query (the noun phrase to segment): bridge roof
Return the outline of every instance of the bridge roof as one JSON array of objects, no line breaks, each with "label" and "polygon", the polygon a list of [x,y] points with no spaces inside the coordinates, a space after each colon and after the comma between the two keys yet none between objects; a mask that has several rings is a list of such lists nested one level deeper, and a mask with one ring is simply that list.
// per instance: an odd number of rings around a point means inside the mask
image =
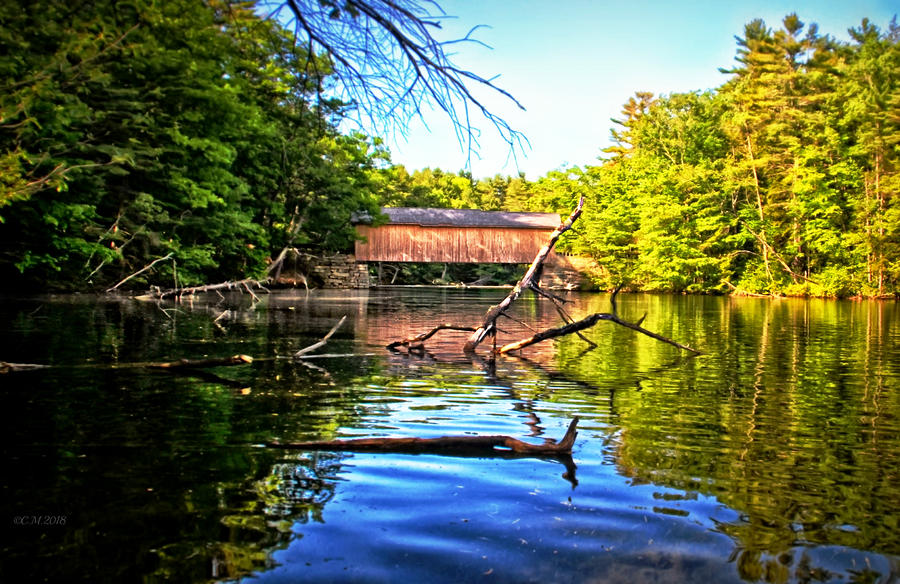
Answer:
[{"label": "bridge roof", "polygon": [[386,207],[381,209],[384,214],[389,215],[389,224],[401,224],[425,226],[482,227],[496,227],[522,229],[555,229],[561,222],[559,215],[554,213],[537,213],[486,211],[466,209],[419,208],[398,207]]}]

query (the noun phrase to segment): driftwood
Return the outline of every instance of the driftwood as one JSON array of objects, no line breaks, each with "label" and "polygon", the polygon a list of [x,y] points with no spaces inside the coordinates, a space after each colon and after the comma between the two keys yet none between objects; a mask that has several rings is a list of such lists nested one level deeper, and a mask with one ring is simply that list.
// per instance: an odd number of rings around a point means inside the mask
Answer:
[{"label": "driftwood", "polygon": [[160,369],[195,368],[238,365],[249,364],[253,362],[253,358],[247,355],[235,355],[230,357],[201,359],[182,359],[170,362],[141,364],[145,367]]},{"label": "driftwood", "polygon": [[470,332],[477,330],[473,327],[458,326],[450,324],[442,324],[433,328],[431,331],[417,335],[398,341],[393,342],[386,346],[389,349],[394,349],[400,346],[410,347],[419,345],[438,332],[442,330],[454,330]]},{"label": "driftwood", "polygon": [[251,357],[243,354],[226,357],[221,357],[201,359],[182,359],[166,362],[145,362],[104,364],[94,363],[71,366],[67,366],[36,364],[24,364],[0,362],[0,374],[20,372],[51,368],[66,367],[98,369],[104,368],[113,369],[136,369],[140,368],[174,370],[189,369],[199,369],[208,367],[229,366],[249,364],[255,360]]},{"label": "driftwood", "polygon": [[0,361],[0,374],[4,374],[14,372],[19,372],[30,371],[48,368],[51,367],[47,365],[24,363],[13,363]]},{"label": "driftwood", "polygon": [[240,290],[245,291],[258,300],[258,298],[253,291],[254,288],[262,291],[269,292],[263,282],[250,278],[246,279],[191,287],[175,288],[164,290],[157,290],[150,294],[151,297],[159,299],[168,298],[179,298],[200,293],[225,290]]},{"label": "driftwood", "polygon": [[570,424],[563,438],[558,442],[543,444],[532,444],[507,436],[500,435],[480,436],[450,436],[435,438],[372,438],[324,441],[296,442],[283,443],[279,442],[267,443],[267,447],[284,449],[317,450],[352,452],[377,452],[418,454],[423,453],[443,453],[454,452],[493,454],[511,453],[529,456],[554,456],[571,454],[577,434],[576,428],[579,420],[576,416]]},{"label": "driftwood", "polygon": [[[86,365],[93,368],[106,367],[114,369],[142,368],[172,370],[191,369],[200,369],[209,367],[230,366],[249,364],[254,363],[254,358],[248,355],[240,354],[227,357],[217,357],[201,359],[181,359],[165,362],[144,362],[106,365],[98,364]],[[343,316],[321,340],[296,352],[293,357],[297,359],[361,357],[370,357],[374,354],[308,354],[312,351],[325,345],[329,339],[345,321],[347,317]],[[20,372],[53,367],[49,365],[12,363],[0,361],[0,374]],[[260,361],[271,360],[275,357],[256,359]]]}]

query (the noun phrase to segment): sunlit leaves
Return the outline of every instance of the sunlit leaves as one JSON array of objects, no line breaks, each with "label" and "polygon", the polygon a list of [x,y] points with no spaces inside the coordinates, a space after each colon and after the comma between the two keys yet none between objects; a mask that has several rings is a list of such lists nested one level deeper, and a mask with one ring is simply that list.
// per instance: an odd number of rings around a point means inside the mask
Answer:
[{"label": "sunlit leaves", "polygon": [[898,83],[900,30],[893,24],[885,34],[866,20],[851,32],[855,44],[840,44],[791,13],[774,32],[761,19],[750,22],[738,38],[737,67],[726,72],[733,76],[714,93],[654,96],[640,91],[625,104],[610,161],[587,172],[596,202],[585,211],[583,248],[608,269],[603,286],[624,282],[637,289],[683,291],[734,290],[751,293],[828,295],[883,294],[898,288],[898,162],[900,87]]},{"label": "sunlit leaves", "polygon": [[77,288],[114,281],[171,252],[176,264],[158,267],[132,282],[137,286],[156,281],[170,283],[177,264],[180,284],[260,275],[268,258],[286,245],[308,243],[316,249],[344,249],[354,241],[349,215],[360,209],[378,209],[368,175],[378,154],[363,136],[340,136],[334,125],[341,115],[340,104],[312,99],[316,90],[297,63],[319,62],[296,47],[290,33],[258,16],[247,2],[214,1],[206,4],[176,0],[171,2],[98,3],[73,11],[54,3],[6,3],[0,10],[2,43],[22,49],[0,57],[0,164],[0,198],[6,225],[0,233],[4,251],[0,267],[16,267],[10,275],[38,284]]}]

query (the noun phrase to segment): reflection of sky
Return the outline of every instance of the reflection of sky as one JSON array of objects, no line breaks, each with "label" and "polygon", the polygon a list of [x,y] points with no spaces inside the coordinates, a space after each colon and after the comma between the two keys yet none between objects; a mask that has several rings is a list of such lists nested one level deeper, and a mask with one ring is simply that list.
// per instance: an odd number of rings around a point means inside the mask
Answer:
[{"label": "reflection of sky", "polygon": [[[394,581],[461,582],[489,575],[500,581],[575,581],[582,577],[636,576],[642,573],[672,574],[680,581],[697,581],[702,574],[718,582],[739,581],[723,561],[734,547],[730,539],[714,532],[713,518],[732,521],[735,515],[710,500],[667,503],[671,508],[687,509],[688,518],[676,517],[649,506],[658,487],[632,486],[607,463],[579,463],[580,485],[574,489],[558,476],[564,468],[553,461],[476,459],[430,456],[354,455],[347,462],[335,498],[326,505],[323,524],[296,526],[301,537],[273,558],[282,566],[260,576],[263,582],[290,578],[313,581]],[[579,458],[593,458],[597,451],[579,446]]]},{"label": "reflection of sky", "polygon": [[[408,290],[274,294],[253,310],[242,307],[212,326],[224,306],[182,305],[171,319],[153,305],[117,301],[100,310],[91,304],[0,305],[5,323],[0,333],[13,358],[68,365],[4,378],[11,450],[8,505],[51,501],[77,516],[71,532],[26,532],[15,532],[4,566],[33,566],[34,552],[62,554],[66,561],[45,567],[97,569],[90,557],[126,557],[127,570],[141,553],[176,575],[212,560],[228,574],[267,566],[266,551],[283,564],[260,575],[265,581],[472,581],[487,575],[498,581],[711,581],[762,580],[763,574],[788,575],[787,580],[864,580],[867,568],[886,576],[897,551],[897,470],[900,466],[900,356],[895,342],[900,313],[893,303],[622,295],[620,313],[634,319],[647,312],[646,326],[706,350],[701,358],[678,358],[676,349],[606,323],[588,331],[598,348],[585,353],[583,341],[573,336],[525,351],[530,360],[503,357],[491,368],[484,350],[476,360],[462,357],[456,340],[436,340],[437,354],[420,356],[387,352],[382,343],[446,320],[476,322],[504,291]],[[560,438],[574,415],[581,418],[573,459],[576,486],[563,459],[287,452],[259,447],[260,443],[352,435],[419,436],[503,434],[531,442]],[[250,366],[217,368],[202,376],[108,367],[90,360],[114,343],[120,362],[216,354],[286,355],[317,340],[345,313],[351,317],[324,350],[373,356],[317,360],[320,370],[309,370],[288,359],[259,358]],[[517,313],[524,320],[558,324],[553,308],[525,300]],[[569,308],[573,315],[608,309],[608,295],[583,293]],[[59,547],[69,537],[79,540],[78,548]]]},{"label": "reflection of sky", "polygon": [[[495,370],[457,357],[388,355],[387,374],[367,382],[361,404],[363,415],[349,432],[353,435],[418,436],[505,434],[529,440],[535,415],[545,438],[559,439],[572,415],[583,416],[574,454],[578,485],[561,478],[566,469],[554,460],[355,454],[345,459],[334,498],[325,506],[321,523],[296,527],[301,537],[274,558],[283,565],[261,579],[467,581],[487,574],[500,581],[569,581],[584,577],[628,581],[741,581],[762,579],[845,578],[862,566],[882,575],[890,574],[892,557],[853,548],[868,541],[858,533],[871,528],[843,523],[823,525],[802,522],[805,511],[781,512],[780,502],[834,504],[827,492],[801,496],[793,491],[808,492],[816,468],[794,470],[766,460],[784,444],[817,452],[823,442],[795,443],[796,433],[774,430],[788,418],[793,426],[823,404],[802,402],[804,385],[794,386],[811,372],[786,369],[783,359],[792,355],[794,367],[805,367],[799,355],[831,345],[848,357],[829,335],[840,332],[832,323],[866,317],[857,304],[734,302],[727,299],[626,296],[619,305],[623,313],[651,312],[646,325],[705,348],[707,357],[679,360],[672,349],[611,326],[591,333],[602,348],[585,354],[577,339],[548,344],[536,353],[538,363],[502,358]],[[396,299],[371,302],[358,329],[372,346],[449,319],[422,306],[413,312]],[[490,300],[458,292],[448,296],[449,314],[464,322],[476,320]],[[573,311],[605,310],[608,299],[602,295],[585,295],[572,307]],[[455,354],[453,342],[436,338],[437,353]],[[744,492],[755,502],[745,509],[728,504],[745,502]],[[570,354],[571,363],[555,359],[554,354]],[[752,474],[731,477],[728,469]],[[882,348],[871,346],[877,362]],[[828,358],[816,360],[827,371]]]}]

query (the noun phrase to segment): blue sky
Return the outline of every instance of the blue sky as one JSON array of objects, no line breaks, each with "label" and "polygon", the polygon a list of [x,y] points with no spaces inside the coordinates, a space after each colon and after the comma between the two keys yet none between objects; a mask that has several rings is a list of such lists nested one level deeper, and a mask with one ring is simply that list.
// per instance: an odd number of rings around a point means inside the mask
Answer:
[{"label": "blue sky", "polygon": [[[458,47],[454,62],[487,78],[499,75],[496,84],[514,95],[528,110],[521,112],[512,103],[496,96],[485,98],[491,109],[527,135],[531,145],[513,161],[508,149],[487,121],[475,120],[481,132],[481,150],[470,160],[473,176],[514,175],[521,169],[532,181],[553,169],[593,164],[609,142],[610,118],[618,117],[622,105],[636,91],[650,91],[657,94],[716,88],[728,78],[717,70],[733,66],[736,46],[734,35],[742,35],[744,25],[754,18],[762,18],[770,28],[778,29],[784,16],[795,10],[805,24],[818,23],[820,32],[847,41],[846,28],[858,26],[864,16],[885,30],[900,4],[883,0],[768,0],[762,1],[702,0],[671,2],[648,0],[438,0],[445,12],[457,18],[443,22],[447,37],[461,38],[473,25],[484,24],[475,36],[492,48],[471,44]],[[412,169],[430,167],[455,172],[467,165],[467,156],[459,144],[444,113],[429,113],[426,107],[425,124],[418,120],[411,121],[407,136],[387,137],[393,161]]]}]

